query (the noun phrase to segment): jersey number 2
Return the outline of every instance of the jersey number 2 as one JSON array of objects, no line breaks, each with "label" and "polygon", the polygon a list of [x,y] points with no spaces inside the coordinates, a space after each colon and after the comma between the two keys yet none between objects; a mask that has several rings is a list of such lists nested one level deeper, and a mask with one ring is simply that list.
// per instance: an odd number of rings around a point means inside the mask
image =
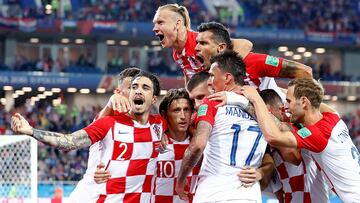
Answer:
[{"label": "jersey number 2", "polygon": [[[231,128],[235,130],[233,138],[230,156],[230,164],[231,166],[235,166],[236,164],[236,154],[239,136],[239,134],[241,130],[241,126],[237,124],[233,124]],[[250,165],[250,164],[260,140],[262,133],[259,127],[257,126],[249,126],[247,130],[248,131],[257,132],[258,134],[255,141],[247,158],[245,161],[245,165]]]}]

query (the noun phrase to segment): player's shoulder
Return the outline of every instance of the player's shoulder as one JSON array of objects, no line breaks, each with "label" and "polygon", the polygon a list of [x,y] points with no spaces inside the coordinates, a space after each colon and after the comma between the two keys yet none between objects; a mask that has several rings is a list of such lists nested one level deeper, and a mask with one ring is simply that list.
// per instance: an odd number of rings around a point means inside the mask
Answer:
[{"label": "player's shoulder", "polygon": [[340,118],[339,114],[332,112],[323,112],[322,115],[323,115],[323,119],[326,120],[333,120],[337,121],[341,119]]},{"label": "player's shoulder", "polygon": [[209,106],[210,107],[214,107],[221,102],[217,101],[214,101],[207,98],[205,98],[200,106],[205,105]]},{"label": "player's shoulder", "polygon": [[321,120],[314,125],[321,129],[326,128],[333,128],[341,119],[338,114],[330,112],[326,112],[322,113],[323,116]]},{"label": "player's shoulder", "polygon": [[159,114],[154,114],[149,116],[149,120],[150,124],[160,124],[164,125],[166,122],[166,120]]},{"label": "player's shoulder", "polygon": [[192,30],[188,30],[188,32],[187,33],[189,38],[195,38],[195,40],[198,35],[198,32]]},{"label": "player's shoulder", "polygon": [[131,117],[129,117],[127,113],[118,113],[113,116],[111,116],[111,120],[112,119],[118,123],[119,123],[127,125],[133,125],[133,121]]}]

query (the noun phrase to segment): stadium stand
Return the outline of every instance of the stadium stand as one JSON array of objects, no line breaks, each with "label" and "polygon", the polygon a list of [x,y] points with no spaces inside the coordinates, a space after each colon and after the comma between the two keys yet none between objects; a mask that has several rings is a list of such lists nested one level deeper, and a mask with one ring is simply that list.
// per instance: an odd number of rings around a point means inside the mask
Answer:
[{"label": "stadium stand", "polygon": [[[104,41],[118,32],[128,29],[127,24],[134,24],[137,29],[147,24],[147,33],[153,37],[151,29],[153,16],[158,6],[168,3],[177,3],[173,0],[155,0],[150,4],[145,0],[80,0],[64,1],[63,10],[57,1],[42,1],[51,4],[51,9],[46,9],[46,4],[36,5],[41,1],[30,0],[2,0],[0,6],[0,73],[5,72],[10,75],[14,73],[47,72],[58,74],[80,75],[85,73],[95,75],[116,75],[125,68],[132,66],[137,66],[148,70],[161,77],[180,78],[182,74],[177,65],[173,62],[171,50],[162,50],[158,44],[137,47],[133,45],[120,49],[107,49],[102,63],[97,56],[100,52],[95,45],[99,40],[106,46]],[[204,0],[186,0],[180,3],[188,8],[194,30],[201,22],[218,21],[227,25],[235,37],[243,37],[240,32],[244,30],[249,32],[248,36],[254,33],[280,33],[290,34],[294,32],[294,36],[301,34],[306,36],[288,47],[294,51],[300,45],[313,50],[317,47],[325,47],[334,50],[336,57],[330,54],[325,56],[313,53],[313,57],[303,58],[299,61],[313,68],[313,77],[327,82],[340,81],[360,81],[359,71],[345,72],[345,60],[343,56],[346,51],[359,55],[358,48],[360,41],[360,2],[356,0],[332,0],[328,1],[300,0],[285,1],[277,0],[236,0],[238,5],[233,7],[227,5],[221,1],[216,5]],[[14,103],[14,107],[6,111],[4,105],[0,104],[0,135],[12,135],[9,122],[12,114],[16,111],[24,115],[31,121],[31,125],[40,129],[67,132],[72,132],[82,128],[92,122],[101,107],[92,105],[79,109],[74,104],[70,118],[64,116],[64,104],[55,107],[44,101],[31,105],[23,101]],[[50,196],[54,186],[53,182],[60,183],[70,183],[64,193],[68,194],[73,188],[75,183],[80,180],[86,169],[88,149],[66,152],[57,150],[40,144],[38,150],[38,178],[40,190],[44,196]],[[47,41],[43,45],[50,46],[56,44],[60,50],[65,50],[64,44],[60,43],[59,39],[64,37],[81,36],[82,31],[93,46],[78,45],[70,42],[71,46],[66,48],[70,50],[67,57],[55,57],[37,50],[36,57],[31,49],[24,51],[20,49],[29,45],[28,38],[32,37],[33,27],[23,27],[19,28],[12,24],[24,20],[35,21],[37,26],[44,30],[40,36],[54,35],[54,40]],[[360,150],[360,109],[355,108],[349,113],[343,114],[342,118],[346,123],[350,131],[350,135],[357,148]],[[264,39],[254,38],[254,49],[263,53],[284,57],[283,52],[277,51],[278,46],[283,43],[280,39],[274,45],[272,39],[265,36]],[[4,40],[7,36],[14,37],[20,36],[16,54],[12,55],[10,60],[6,60],[4,50],[5,44]],[[93,22],[115,22],[114,27],[97,30],[93,26]],[[136,33],[143,33],[144,28],[138,30],[134,29],[123,35],[125,39],[141,38]],[[146,61],[141,61],[139,55],[134,53],[133,49],[141,49],[146,50]],[[359,90],[344,87],[342,98],[347,96],[345,92],[360,94]],[[321,35],[315,45],[309,40],[311,33],[315,36]],[[92,24],[93,28],[88,28],[76,26],[87,23]],[[353,63],[351,68],[358,69],[359,64]],[[0,89],[0,97],[5,97],[5,93]],[[336,58],[337,63],[333,63],[332,58]],[[54,26],[56,31],[49,32]],[[115,38],[117,44],[121,38]],[[346,48],[350,44],[352,48]]]}]

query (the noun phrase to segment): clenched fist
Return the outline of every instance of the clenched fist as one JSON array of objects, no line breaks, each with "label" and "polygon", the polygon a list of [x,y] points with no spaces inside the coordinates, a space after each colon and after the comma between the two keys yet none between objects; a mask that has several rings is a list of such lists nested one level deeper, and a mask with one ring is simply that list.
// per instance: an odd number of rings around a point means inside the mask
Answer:
[{"label": "clenched fist", "polygon": [[16,113],[11,119],[11,126],[12,130],[16,133],[30,135],[34,134],[33,133],[33,129],[25,118],[18,113]]}]

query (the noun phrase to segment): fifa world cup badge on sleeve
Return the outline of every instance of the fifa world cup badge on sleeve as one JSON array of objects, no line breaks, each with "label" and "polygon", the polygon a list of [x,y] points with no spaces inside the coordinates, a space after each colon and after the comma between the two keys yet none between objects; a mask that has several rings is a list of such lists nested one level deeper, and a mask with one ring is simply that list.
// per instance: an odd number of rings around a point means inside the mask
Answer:
[{"label": "fifa world cup badge on sleeve", "polygon": [[270,65],[276,67],[279,65],[279,58],[272,56],[267,56],[265,62],[265,64]]},{"label": "fifa world cup badge on sleeve", "polygon": [[311,131],[309,130],[305,127],[302,128],[296,132],[303,138],[309,137],[311,135]]},{"label": "fifa world cup badge on sleeve", "polygon": [[207,112],[208,108],[208,105],[206,104],[204,104],[200,106],[198,112],[198,116],[205,116]]}]

